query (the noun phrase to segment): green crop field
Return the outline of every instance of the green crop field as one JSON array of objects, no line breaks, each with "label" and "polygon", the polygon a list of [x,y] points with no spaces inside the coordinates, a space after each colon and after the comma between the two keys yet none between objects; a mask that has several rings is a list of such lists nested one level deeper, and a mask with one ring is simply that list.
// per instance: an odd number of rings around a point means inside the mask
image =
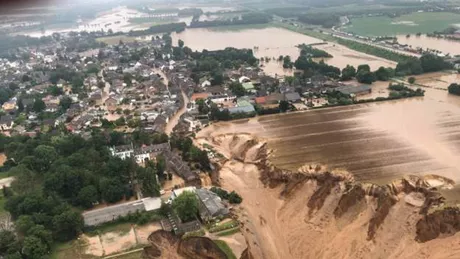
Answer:
[{"label": "green crop field", "polygon": [[441,31],[456,24],[460,24],[460,14],[449,13],[445,12],[418,12],[405,15],[395,18],[390,18],[386,16],[355,18],[351,20],[351,23],[343,28],[346,31],[365,36],[389,36],[401,34],[430,33],[437,31]]}]

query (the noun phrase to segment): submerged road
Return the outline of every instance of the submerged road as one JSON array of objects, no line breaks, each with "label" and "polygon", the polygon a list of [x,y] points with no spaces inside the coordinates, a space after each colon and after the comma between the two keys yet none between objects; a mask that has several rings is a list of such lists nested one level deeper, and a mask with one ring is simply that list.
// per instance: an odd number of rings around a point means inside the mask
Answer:
[{"label": "submerged road", "polygon": [[188,103],[189,103],[189,100],[187,96],[184,92],[185,91],[181,91],[183,102],[182,106],[175,115],[171,118],[169,120],[166,126],[165,131],[166,134],[169,135],[173,132],[174,127],[178,124],[179,121],[181,116],[186,112]]}]

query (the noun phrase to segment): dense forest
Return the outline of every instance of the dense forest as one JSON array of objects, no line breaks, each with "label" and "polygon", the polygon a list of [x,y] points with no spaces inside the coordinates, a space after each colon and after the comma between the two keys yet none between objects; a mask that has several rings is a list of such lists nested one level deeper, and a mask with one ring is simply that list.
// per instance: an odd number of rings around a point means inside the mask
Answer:
[{"label": "dense forest", "polygon": [[140,167],[132,160],[123,160],[111,156],[107,146],[118,144],[124,144],[131,141],[142,142],[161,142],[168,139],[167,136],[151,136],[139,133],[128,138],[120,133],[105,134],[98,132],[93,132],[92,136],[86,140],[79,136],[56,132],[55,134],[42,134],[34,138],[21,136],[13,137],[0,136],[0,151],[4,151],[9,160],[5,164],[3,170],[8,170],[8,174],[17,177],[10,188],[3,189],[4,195],[8,198],[5,207],[16,221],[16,228],[20,235],[16,241],[5,248],[0,246],[0,255],[10,255],[5,258],[38,258],[42,258],[49,252],[54,241],[66,241],[74,238],[84,229],[80,210],[90,208],[99,203],[112,203],[129,198],[134,195],[134,182],[138,182],[140,188],[145,196],[159,196],[159,186],[155,179],[158,174],[160,180],[164,178],[164,165],[151,162],[145,167]]},{"label": "dense forest", "polygon": [[174,32],[180,32],[184,30],[185,30],[186,26],[187,26],[185,22],[180,22],[182,23],[177,23],[163,24],[152,26],[149,28],[145,30],[141,30],[131,31],[127,34],[130,36],[142,36],[147,35],[165,33]]},{"label": "dense forest", "polygon": [[193,20],[190,25],[191,28],[201,28],[206,27],[225,26],[238,25],[255,24],[260,24],[269,23],[271,20],[271,16],[264,13],[250,13],[246,14],[242,14],[241,19],[237,18],[230,19],[226,20],[222,20],[204,21]]},{"label": "dense forest", "polygon": [[302,44],[298,46],[300,49],[300,55],[304,55],[308,57],[317,58],[332,58],[333,56],[327,52],[323,50],[315,48],[309,45],[303,44]]},{"label": "dense forest", "polygon": [[309,24],[318,25],[319,25],[325,28],[330,28],[336,25],[340,22],[340,18],[338,15],[332,14],[304,14],[306,15],[302,15],[298,16],[298,20],[301,22]]}]

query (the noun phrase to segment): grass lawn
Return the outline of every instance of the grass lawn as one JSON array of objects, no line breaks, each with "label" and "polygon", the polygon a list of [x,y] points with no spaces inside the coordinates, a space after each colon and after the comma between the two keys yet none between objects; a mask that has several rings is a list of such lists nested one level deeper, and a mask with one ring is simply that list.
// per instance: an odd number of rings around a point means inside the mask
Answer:
[{"label": "grass lawn", "polygon": [[236,227],[236,228],[226,230],[216,233],[214,233],[218,236],[227,236],[232,235],[239,232],[240,231],[240,227]]},{"label": "grass lawn", "polygon": [[403,34],[414,34],[419,32],[424,33],[430,33],[443,30],[455,24],[460,24],[460,14],[449,13],[445,12],[424,12],[420,13],[413,13],[394,18],[390,18],[386,16],[374,17],[364,17],[351,19],[351,24],[344,27],[344,30],[350,32],[360,35],[371,36],[387,36]]},{"label": "grass lawn", "polygon": [[77,240],[73,240],[68,242],[62,243],[57,243],[53,244],[53,246],[51,254],[49,258],[52,259],[69,259],[73,258],[88,259],[95,259],[100,257],[81,253],[81,246],[85,244],[80,244],[81,241]]},{"label": "grass lawn", "polygon": [[219,240],[213,240],[220,249],[226,254],[228,259],[236,259],[236,257],[231,249],[225,241]]},{"label": "grass lawn", "polygon": [[86,234],[90,236],[94,236],[99,234],[101,235],[109,232],[113,232],[117,233],[122,234],[128,233],[131,229],[133,224],[129,223],[111,223],[109,224],[105,224],[97,227],[93,230],[87,232]]}]

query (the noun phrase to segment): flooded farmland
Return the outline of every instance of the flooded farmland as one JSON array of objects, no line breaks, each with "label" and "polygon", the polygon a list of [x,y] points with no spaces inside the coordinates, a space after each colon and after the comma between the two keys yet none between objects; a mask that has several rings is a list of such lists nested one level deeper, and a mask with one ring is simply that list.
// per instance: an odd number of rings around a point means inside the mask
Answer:
[{"label": "flooded farmland", "polygon": [[428,37],[425,35],[418,36],[412,35],[408,38],[404,35],[400,35],[396,37],[400,44],[406,44],[412,46],[413,48],[417,47],[425,49],[435,49],[440,51],[446,54],[456,55],[460,55],[460,41],[457,41],[445,39],[440,39],[432,37]]},{"label": "flooded farmland", "polygon": [[[265,57],[274,58],[289,55],[293,61],[298,57],[299,51],[296,45],[304,43],[309,44],[322,43],[322,40],[311,37],[279,28],[266,28],[262,29],[248,29],[236,31],[215,31],[207,29],[188,29],[180,34],[172,33],[173,43],[177,43],[178,39],[183,40],[187,46],[195,50],[213,50],[224,49],[225,47],[246,48],[254,49],[254,53],[258,58]],[[369,64],[372,69],[377,69],[381,66],[390,67],[395,67],[396,63],[349,49],[340,45],[329,43],[321,45],[316,45],[315,47],[329,52],[334,57],[325,60],[326,63],[342,68],[349,64],[356,66],[363,64]],[[292,74],[292,71],[283,69],[282,64],[272,60],[268,63],[264,63],[264,71],[269,74]]]},{"label": "flooded farmland", "polygon": [[427,92],[425,97],[394,101],[324,109],[280,115],[264,116],[242,121],[216,124],[209,129],[217,134],[222,133],[250,133],[268,142],[268,147],[273,150],[271,159],[274,164],[282,168],[294,170],[307,163],[321,163],[333,168],[342,168],[351,172],[357,180],[376,183],[386,183],[407,174],[436,174],[460,181],[460,98],[448,95],[447,91],[433,88],[426,88]]}]

